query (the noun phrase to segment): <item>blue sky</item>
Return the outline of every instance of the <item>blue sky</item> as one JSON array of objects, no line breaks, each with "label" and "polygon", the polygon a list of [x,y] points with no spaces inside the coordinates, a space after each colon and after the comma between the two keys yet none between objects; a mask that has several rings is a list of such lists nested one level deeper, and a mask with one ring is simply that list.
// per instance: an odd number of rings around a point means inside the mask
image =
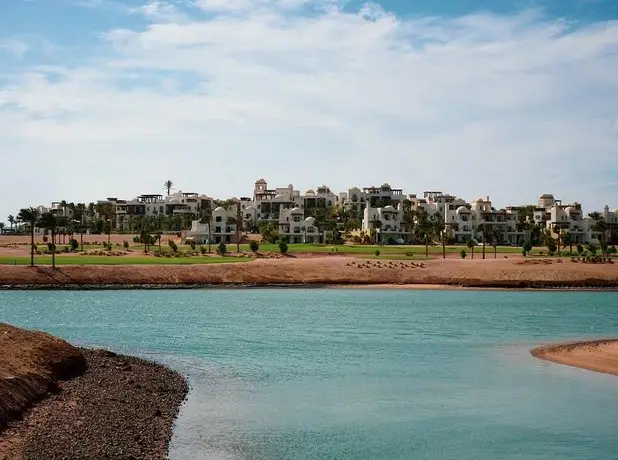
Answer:
[{"label": "blue sky", "polygon": [[618,206],[618,177],[615,166],[618,144],[618,5],[615,0],[383,0],[379,2],[325,0],[3,0],[0,7],[0,125],[0,155],[3,164],[5,190],[15,190],[0,201],[0,221],[20,207],[57,200],[92,201],[113,195],[127,198],[160,190],[163,180],[172,179],[180,188],[222,197],[251,194],[253,180],[265,176],[274,187],[292,183],[301,190],[326,183],[335,191],[387,182],[412,194],[435,188],[469,199],[489,195],[498,206],[533,202],[540,193],[551,192],[566,201],[581,201],[587,209]]}]

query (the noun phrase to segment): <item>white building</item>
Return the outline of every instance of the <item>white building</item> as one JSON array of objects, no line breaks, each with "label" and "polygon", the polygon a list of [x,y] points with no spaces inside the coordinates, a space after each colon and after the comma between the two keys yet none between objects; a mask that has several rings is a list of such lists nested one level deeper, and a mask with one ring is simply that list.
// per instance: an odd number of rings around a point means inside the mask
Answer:
[{"label": "white building", "polygon": [[403,212],[402,211],[402,203],[398,203],[396,208],[391,205],[387,205],[382,207],[372,207],[368,201],[364,210],[363,223],[363,230],[370,235],[375,234],[377,243],[396,244],[402,244],[409,238],[402,223]]}]

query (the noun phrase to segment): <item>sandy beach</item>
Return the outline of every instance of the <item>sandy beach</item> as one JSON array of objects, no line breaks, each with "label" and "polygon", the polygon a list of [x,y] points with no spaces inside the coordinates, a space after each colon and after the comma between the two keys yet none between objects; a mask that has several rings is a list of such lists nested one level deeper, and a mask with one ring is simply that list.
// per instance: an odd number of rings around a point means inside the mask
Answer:
[{"label": "sandy beach", "polygon": [[298,257],[291,256],[277,259],[258,259],[249,263],[194,265],[127,265],[105,266],[61,266],[54,270],[50,267],[0,266],[0,288],[49,288],[196,287],[219,286],[351,286],[394,287],[440,286],[508,289],[519,288],[618,289],[618,264],[587,264],[558,259],[488,259],[484,260],[438,259],[417,262],[382,259],[364,259],[342,256]]},{"label": "sandy beach", "polygon": [[538,358],[557,363],[603,373],[609,374],[618,375],[618,339],[601,340],[550,345],[538,347],[531,350],[532,355]]},{"label": "sandy beach", "polygon": [[133,357],[127,357],[103,350],[87,350],[74,347],[62,340],[40,332],[27,331],[0,323],[0,444],[0,460],[32,460],[118,458],[162,459],[166,457],[174,420],[187,392],[187,384],[183,377],[165,367]]}]

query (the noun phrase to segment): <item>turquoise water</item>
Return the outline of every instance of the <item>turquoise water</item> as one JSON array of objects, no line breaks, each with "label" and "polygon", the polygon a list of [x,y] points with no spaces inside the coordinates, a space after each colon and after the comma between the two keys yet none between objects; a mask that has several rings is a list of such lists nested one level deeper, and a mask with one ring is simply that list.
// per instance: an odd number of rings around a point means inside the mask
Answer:
[{"label": "turquoise water", "polygon": [[171,459],[565,459],[616,460],[618,454],[618,378],[539,361],[529,356],[529,347],[546,342],[618,335],[618,293],[337,290],[181,290],[165,291],[0,292],[0,321],[45,330],[82,345],[108,347],[122,352],[142,355],[168,364],[188,376],[193,389],[178,419],[171,451]]}]

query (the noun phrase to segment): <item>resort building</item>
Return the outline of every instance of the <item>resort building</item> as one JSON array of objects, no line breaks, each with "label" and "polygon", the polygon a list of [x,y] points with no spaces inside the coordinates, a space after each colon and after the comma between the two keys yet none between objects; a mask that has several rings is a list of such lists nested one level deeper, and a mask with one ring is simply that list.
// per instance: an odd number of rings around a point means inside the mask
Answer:
[{"label": "resort building", "polygon": [[372,207],[368,200],[364,210],[363,225],[363,229],[367,234],[375,236],[375,241],[381,243],[398,244],[402,244],[408,240],[410,235],[406,233],[402,221],[403,214],[402,209],[402,203],[397,203],[397,209],[390,204],[382,207]]}]

